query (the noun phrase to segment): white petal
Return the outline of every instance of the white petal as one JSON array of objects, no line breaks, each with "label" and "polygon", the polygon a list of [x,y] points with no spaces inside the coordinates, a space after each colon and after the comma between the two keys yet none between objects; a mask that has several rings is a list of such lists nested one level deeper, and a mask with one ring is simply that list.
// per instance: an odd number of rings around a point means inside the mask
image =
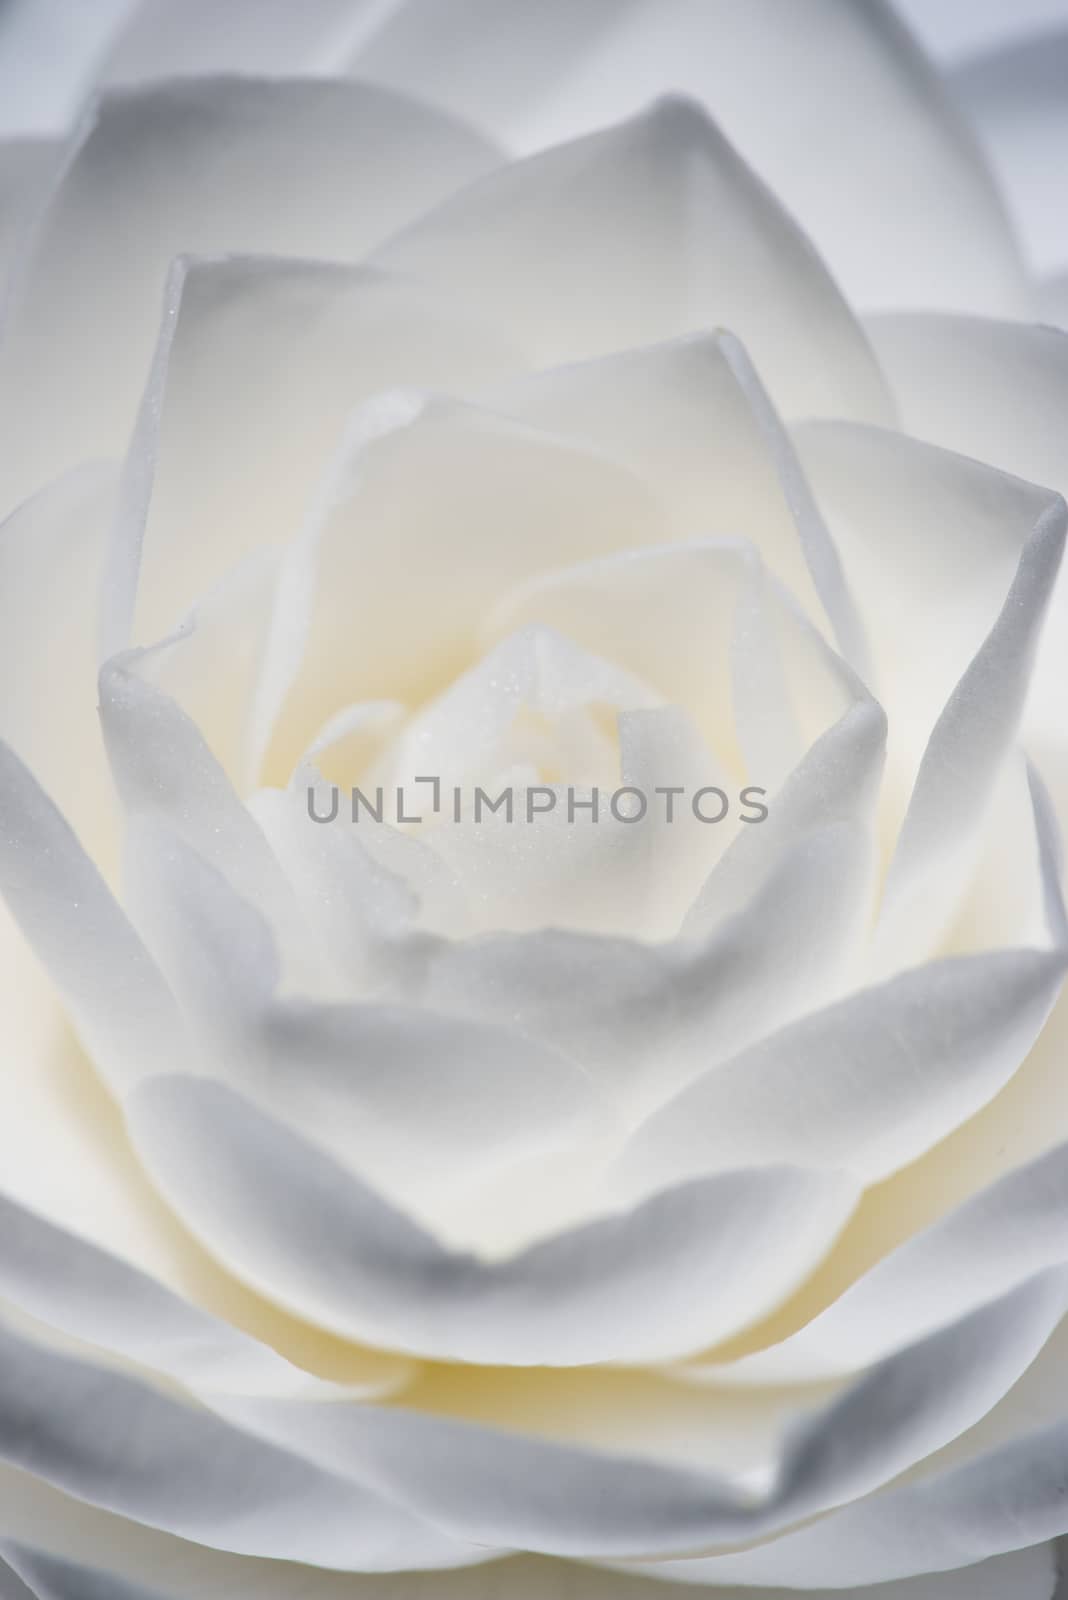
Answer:
[{"label": "white petal", "polygon": [[170,836],[140,832],[131,874],[154,945],[205,1046],[203,1070],[239,1088],[354,1174],[427,1220],[427,1227],[449,1235],[458,1198],[504,1170],[585,1146],[614,1132],[613,1118],[581,1069],[510,1030],[422,1010],[364,1004],[316,1004],[275,994],[278,964],[268,927],[204,862]]},{"label": "white petal", "polygon": [[[997,195],[958,112],[888,5],[804,0],[784,8],[772,0],[631,0],[597,0],[580,8],[541,4],[533,17],[523,0],[444,0],[430,10],[410,0],[357,57],[358,70],[452,106],[485,126],[499,128],[509,145],[536,149],[630,115],[665,91],[690,94],[722,120],[725,131],[807,229],[851,298],[863,306],[932,306],[1014,315],[1026,306],[1022,277]],[[480,49],[465,48],[475,29]]]},{"label": "white petal", "polygon": [[[772,797],[767,818],[756,829],[741,831],[696,898],[685,929],[697,933],[742,910],[758,892],[763,892],[789,855],[816,832],[843,823],[866,833],[871,827],[883,765],[887,731],[885,712],[844,669],[836,686],[841,697],[851,697],[846,709],[815,740]],[[836,660],[827,652],[827,665],[833,669]]]},{"label": "white petal", "polygon": [[463,316],[426,290],[367,269],[324,263],[233,256],[191,262],[177,270],[127,475],[126,496],[113,559],[115,648],[121,647],[132,623],[139,642],[157,638],[228,568],[252,550],[274,547],[295,536],[312,509],[315,492],[350,410],[379,390],[410,382],[459,392],[521,364],[521,358],[480,321]]},{"label": "white petal", "polygon": [[285,0],[156,0],[140,0],[128,25],[120,32],[107,61],[106,79],[114,83],[135,83],[176,74],[203,76],[226,71],[274,78],[286,74],[332,75],[340,73],[349,54],[358,46],[361,36],[382,12],[382,0],[305,0],[298,10]]},{"label": "white petal", "polygon": [[301,930],[295,896],[258,825],[235,792],[194,723],[177,704],[138,673],[139,651],[106,662],[100,673],[101,719],[105,741],[123,807],[130,819],[153,819],[170,826],[266,915],[272,927],[286,934],[285,952],[302,970],[313,958],[310,950],[300,962]]},{"label": "white petal", "polygon": [[140,675],[178,705],[197,728],[237,793],[246,793],[253,784],[255,762],[254,715],[262,668],[275,609],[278,563],[274,552],[260,551],[239,564],[199,601],[178,629],[161,646],[136,658]]},{"label": "white petal", "polygon": [[1068,492],[1068,459],[1061,420],[1068,405],[1068,334],[1052,327],[972,317],[913,314],[873,316],[866,325],[895,393],[906,432],[989,463],[1037,483]]},{"label": "white petal", "polygon": [[[457,939],[470,933],[472,918],[461,888],[443,860],[412,831],[404,832],[385,822],[378,826],[362,811],[362,825],[351,825],[351,795],[323,782],[311,766],[299,770],[287,791],[264,790],[254,797],[254,811],[300,897],[310,921],[321,931],[325,957],[341,978],[344,993],[373,997],[407,992],[409,984],[418,984],[433,945],[426,932]],[[309,825],[312,804],[317,818],[330,817],[336,792],[340,822]]]},{"label": "white petal", "polygon": [[1044,280],[1038,287],[1039,307],[1045,321],[1061,331],[1068,331],[1068,272],[1062,272]]},{"label": "white petal", "polygon": [[499,936],[439,950],[430,967],[423,999],[444,1009],[512,1023],[582,1062],[628,1114],[644,1113],[720,1060],[832,994],[849,974],[849,960],[864,913],[868,855],[862,831],[835,822],[807,832],[789,847],[739,908],[724,905],[699,938],[653,946],[548,929],[527,935]]},{"label": "white petal", "polygon": [[167,268],[176,255],[235,250],[354,261],[407,219],[496,161],[485,141],[441,115],[378,89],[338,81],[187,80],[109,95],[92,113],[16,285],[0,371],[0,417],[8,447],[0,505],[14,502],[58,471],[83,458],[121,453],[147,373]]},{"label": "white petal", "polygon": [[1062,1488],[1068,1455],[1068,1430],[1063,1423],[1023,1439],[964,1466],[920,1477],[866,1498],[813,1525],[745,1553],[692,1564],[694,1579],[713,1583],[778,1584],[818,1589],[882,1583],[914,1574],[949,1570],[1005,1552],[1020,1551],[1062,1534],[1068,1524]]},{"label": "white petal", "polygon": [[973,57],[951,74],[951,89],[970,119],[1000,185],[1032,271],[1041,274],[1068,266],[1068,229],[1063,220],[1063,172],[1068,153],[1068,111],[1062,86],[1068,70],[1068,31],[1049,30],[988,54]]},{"label": "white petal", "polygon": [[446,202],[376,253],[377,262],[446,287],[462,303],[487,312],[534,345],[539,365],[588,356],[714,326],[725,326],[744,341],[777,403],[787,416],[833,414],[887,421],[886,396],[868,347],[827,273],[789,217],[697,106],[674,98],[621,125],[505,168]]},{"label": "white petal", "polygon": [[290,637],[306,639],[303,660],[276,738],[274,760],[288,779],[309,732],[350,702],[385,696],[415,702],[437,691],[472,659],[476,627],[499,594],[541,570],[616,550],[660,541],[663,510],[638,478],[606,459],[505,418],[447,401],[411,402],[399,421],[396,396],[361,415],[339,455],[337,482],[282,582],[283,611],[278,622],[279,654],[291,660]]},{"label": "white petal", "polygon": [[[73,1581],[97,1582],[98,1589],[89,1589],[84,1600],[247,1600],[292,1600],[295,1593],[308,1600],[351,1600],[354,1594],[373,1600],[395,1580],[381,1573],[366,1577],[282,1561],[240,1556],[181,1539],[71,1498],[40,1479],[0,1464],[0,1537],[24,1571],[33,1571],[35,1583],[42,1571],[68,1587],[60,1588],[55,1600],[83,1600],[82,1591],[69,1587]],[[393,1594],[407,1600],[423,1576],[407,1572],[397,1578]],[[437,1585],[442,1575],[433,1572],[426,1581]],[[133,1587],[132,1597],[120,1587],[123,1583]],[[457,1600],[454,1588],[448,1600]]]},{"label": "white petal", "polygon": [[[6,1304],[86,1345],[98,1346],[154,1373],[169,1376],[193,1391],[220,1388],[279,1394],[313,1393],[318,1381],[224,1321],[198,1308],[131,1265],[43,1219],[5,1196],[0,1196],[0,1291]],[[329,1393],[380,1395],[404,1381],[409,1369],[400,1360],[369,1368],[365,1384],[351,1383]]]},{"label": "white petal", "polygon": [[1005,1296],[1037,1274],[1068,1262],[1068,1147],[1062,1144],[1037,1160],[1007,1174],[892,1250],[800,1331],[769,1348],[730,1364],[710,1362],[685,1369],[689,1375],[730,1383],[776,1384],[818,1380],[846,1372],[855,1372]]},{"label": "white petal", "polygon": [[[0,1133],[5,1195],[37,1216],[116,1257],[221,1321],[242,1329],[259,1344],[272,1346],[305,1370],[353,1388],[379,1389],[397,1380],[397,1359],[334,1341],[257,1299],[214,1265],[179,1224],[151,1186],[131,1146],[117,1106],[77,1044],[59,998],[4,908],[0,908],[0,934],[7,985],[5,1004],[5,1069],[0,1075]],[[74,1305],[75,1297],[65,1275],[60,1281],[63,1295]],[[171,1039],[163,1036],[158,1047],[169,1047]]]},{"label": "white petal", "polygon": [[92,83],[93,75],[134,0],[100,0],[88,7],[79,0],[10,0],[0,17],[0,103],[4,133],[65,135]]},{"label": "white petal", "polygon": [[[872,318],[869,329],[901,406],[904,426],[913,434],[1068,494],[1068,456],[1064,420],[1068,412],[1068,333],[1056,328],[976,319],[920,316]],[[1055,792],[1064,822],[1068,820],[1068,757],[1063,738],[1063,683],[1068,674],[1068,571],[1061,572],[1037,659],[1026,721],[1029,742]]]},{"label": "white petal", "polygon": [[[180,1553],[164,1576],[145,1560],[142,1569],[151,1572],[151,1587],[139,1581],[130,1589],[112,1575],[38,1554],[21,1543],[7,1541],[7,1556],[36,1586],[29,1600],[222,1600],[290,1600],[298,1583],[301,1600],[503,1600],[609,1600],[664,1600],[664,1582],[687,1582],[684,1562],[666,1564],[649,1577],[532,1557],[518,1557],[459,1572],[341,1577],[308,1567],[297,1571],[281,1564],[199,1555],[194,1573],[191,1562],[182,1570]],[[1010,1592],[1014,1600],[1049,1600],[1055,1572],[1049,1547],[1039,1547],[964,1570],[870,1588],[835,1590],[826,1600],[1002,1600]],[[788,1600],[787,1591],[699,1585],[685,1591],[708,1600]],[[24,1600],[17,1591],[12,1600]]]},{"label": "white petal", "polygon": [[[846,578],[866,623],[871,644],[871,686],[884,702],[889,718],[888,786],[883,801],[888,836],[897,831],[922,752],[938,714],[999,613],[1028,537],[1050,500],[1050,493],[972,460],[886,431],[820,422],[796,430],[798,452],[841,552]],[[909,650],[902,650],[901,618],[909,618]]]},{"label": "white petal", "polygon": [[[1068,1302],[1068,1272],[1062,1270],[1026,1285],[1018,1293],[884,1363],[814,1411],[782,1441],[778,1469],[760,1493],[707,1469],[658,1463],[635,1451],[598,1451],[443,1415],[362,1406],[358,1408],[223,1397],[221,1407],[249,1429],[329,1470],[384,1490],[459,1535],[569,1554],[579,1546],[589,1558],[622,1557],[646,1545],[647,1554],[685,1553],[715,1545],[746,1545],[827,1511],[831,1543],[839,1516],[848,1519],[878,1487],[964,1431],[1000,1399],[1038,1354]],[[735,1575],[732,1555],[713,1562],[685,1564],[696,1578],[711,1576],[721,1560],[728,1580]],[[751,1549],[756,1566],[766,1552],[774,1563],[778,1542]],[[567,1488],[567,1500],[545,1494],[549,1482]],[[437,1472],[447,1459],[454,1467],[446,1481]]]},{"label": "white petal", "polygon": [[751,540],[767,563],[815,617],[829,617],[843,652],[857,664],[863,653],[861,629],[844,588],[837,554],[809,490],[791,442],[739,340],[722,330],[531,374],[490,390],[486,402],[535,426],[583,440],[642,473],[674,513],[680,535],[689,538],[723,535]]},{"label": "white petal", "polygon": [[361,1490],[244,1435],[208,1412],[165,1396],[130,1378],[47,1351],[0,1330],[3,1356],[0,1396],[5,1460],[93,1503],[222,1550],[358,1570],[449,1565],[471,1558],[455,1542],[371,1492]]},{"label": "white petal", "polygon": [[0,295],[4,290],[6,277],[23,243],[29,224],[47,195],[49,185],[58,162],[58,141],[39,139],[6,139],[0,142]]},{"label": "white petal", "polygon": [[112,1085],[129,1082],[145,1071],[159,1070],[166,1063],[188,1062],[189,1045],[171,993],[125,915],[58,810],[12,751],[0,744],[0,890],[28,940],[53,978],[96,1065]]},{"label": "white petal", "polygon": [[110,872],[116,865],[115,802],[96,713],[95,664],[99,601],[107,536],[114,512],[117,470],[104,465],[79,468],[48,486],[13,513],[0,527],[0,733],[61,803],[99,867]]},{"label": "white petal", "polygon": [[873,1182],[916,1158],[994,1096],[1021,1063],[1039,1031],[1062,980],[1065,963],[1060,956],[1029,952],[1005,952],[930,964],[792,1024],[723,1064],[714,1066],[637,1131],[623,1156],[622,1170],[629,1183],[658,1187],[668,1175],[692,1177],[746,1163],[776,1163],[801,1150],[814,1167],[847,1170]]},{"label": "white petal", "polygon": [[931,7],[926,0],[895,0],[896,8],[906,19],[929,53],[948,68],[955,62],[979,53],[1009,46],[1015,41],[1039,32],[1064,20],[1068,9],[1064,0],[1016,0],[1010,9],[997,0],[974,0],[966,7]]},{"label": "white petal", "polygon": [[181,1215],[232,1270],[328,1328],[392,1348],[490,1364],[581,1364],[602,1360],[646,1361],[694,1349],[753,1319],[781,1296],[827,1247],[851,1208],[856,1193],[838,1178],[794,1173],[790,1168],[729,1175],[659,1195],[643,1206],[557,1235],[497,1264],[442,1249],[431,1237],[311,1146],[222,1085],[178,1077],[153,1081],[126,1101],[134,1137],[156,1180]]},{"label": "white petal", "polygon": [[952,693],[933,730],[924,753],[888,876],[873,957],[878,971],[893,971],[936,945],[938,934],[949,923],[975,859],[976,837],[989,806],[1001,765],[1016,735],[1027,694],[1041,629],[1054,587],[1068,529],[1068,509],[1060,496],[1041,514],[1021,554],[1017,570],[999,616]]}]

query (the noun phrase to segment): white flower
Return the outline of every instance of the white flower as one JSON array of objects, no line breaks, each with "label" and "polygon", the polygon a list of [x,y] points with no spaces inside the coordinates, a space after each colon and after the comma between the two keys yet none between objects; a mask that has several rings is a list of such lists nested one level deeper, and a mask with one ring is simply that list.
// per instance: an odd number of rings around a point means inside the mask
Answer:
[{"label": "white flower", "polygon": [[953,72],[1010,198],[1014,235],[973,133],[895,15],[872,0],[148,0],[139,7],[40,0],[0,15],[0,69],[15,137],[0,147],[0,244],[9,283],[0,356],[0,850],[5,986],[0,1152],[0,1587],[41,1599],[642,1600],[674,1583],[717,1596],[868,1592],[888,1600],[1049,1600],[1068,1513],[1068,1102],[1064,1089],[1066,928],[1055,812],[1068,819],[1063,550],[1068,338],[1054,327],[1068,240],[1042,186],[1064,153],[1065,94],[1033,73],[1065,47],[1025,39]]}]

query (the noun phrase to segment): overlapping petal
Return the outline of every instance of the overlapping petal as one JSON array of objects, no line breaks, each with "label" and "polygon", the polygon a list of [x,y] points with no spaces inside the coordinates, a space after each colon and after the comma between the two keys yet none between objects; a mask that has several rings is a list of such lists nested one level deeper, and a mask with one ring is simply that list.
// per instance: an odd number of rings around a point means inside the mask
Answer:
[{"label": "overlapping petal", "polygon": [[[485,140],[440,114],[379,88],[334,81],[213,78],[182,80],[109,94],[91,112],[13,288],[0,369],[0,413],[7,446],[0,504],[9,506],[59,471],[88,457],[121,455],[148,370],[167,270],[176,255],[231,250],[354,262],[409,218],[497,160]],[[29,413],[22,402],[30,385],[36,401]],[[42,409],[53,417],[53,427],[38,426]]]},{"label": "overlapping petal", "polygon": [[[521,0],[449,0],[431,9],[406,0],[356,55],[356,70],[457,110],[528,151],[628,117],[666,90],[682,91],[707,106],[812,236],[850,296],[865,308],[910,305],[1013,315],[1027,306],[1022,275],[1001,206],[971,134],[948,94],[889,6],[874,0],[806,0],[785,9],[768,0],[739,7],[726,0],[599,0],[580,9],[545,3],[533,15]],[[480,48],[467,49],[471,28],[477,30]]]},{"label": "overlapping petal", "polygon": [[791,219],[709,119],[692,103],[668,98],[632,120],[513,164],[464,190],[376,252],[374,261],[390,269],[417,275],[448,291],[463,306],[481,308],[531,344],[540,364],[595,355],[711,327],[726,326],[745,342],[773,396],[787,416],[835,414],[882,422],[889,418],[887,396],[867,343],[829,275]]}]

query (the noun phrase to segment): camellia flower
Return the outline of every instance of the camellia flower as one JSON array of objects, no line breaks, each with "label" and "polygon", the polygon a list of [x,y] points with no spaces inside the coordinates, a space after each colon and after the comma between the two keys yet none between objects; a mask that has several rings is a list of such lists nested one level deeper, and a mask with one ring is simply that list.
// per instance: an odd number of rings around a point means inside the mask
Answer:
[{"label": "camellia flower", "polygon": [[209,0],[100,4],[108,52],[76,4],[57,40],[52,1],[0,13],[17,137],[0,149],[5,306],[0,363],[0,887],[5,901],[0,1153],[0,1591],[23,1600],[651,1600],[674,1584],[717,1597],[869,1593],[884,1600],[1050,1600],[1068,1512],[1068,1023],[1058,815],[1068,820],[1064,592],[1068,337],[1057,328],[1068,242],[1045,185],[1065,153],[1061,43],[1025,41],[962,69],[953,96],[895,14],[877,0]]}]

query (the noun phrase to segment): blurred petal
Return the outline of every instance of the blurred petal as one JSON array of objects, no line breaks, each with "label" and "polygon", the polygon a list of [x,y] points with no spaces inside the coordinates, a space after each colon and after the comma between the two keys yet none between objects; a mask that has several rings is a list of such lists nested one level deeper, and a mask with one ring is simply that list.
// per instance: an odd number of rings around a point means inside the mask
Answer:
[{"label": "blurred petal", "polygon": [[1035,34],[1068,18],[1068,3],[1064,0],[1015,0],[1010,8],[1000,0],[972,0],[966,5],[931,6],[928,0],[894,0],[895,7],[906,19],[929,53],[946,66],[975,54],[1009,46],[1015,41]]},{"label": "blurred petal", "polygon": [[15,285],[0,371],[0,420],[8,446],[0,505],[13,503],[53,474],[86,457],[121,454],[148,369],[166,272],[175,255],[233,250],[352,261],[458,184],[495,164],[495,154],[483,140],[439,114],[377,88],[327,81],[265,81],[213,78],[181,81],[106,96],[89,117]]},{"label": "blurred petal", "polygon": [[111,83],[134,84],[160,77],[236,72],[252,76],[340,74],[349,55],[382,11],[382,0],[303,0],[298,10],[287,0],[140,0],[127,26],[119,32],[106,63],[105,78]]},{"label": "blurred petal", "polygon": [[106,541],[115,505],[117,471],[102,464],[76,469],[47,487],[0,523],[0,734],[59,800],[99,867],[108,872],[115,866],[115,804],[96,713],[95,660],[99,597],[103,576]]},{"label": "blurred petal", "polygon": [[988,54],[974,56],[957,68],[950,78],[951,89],[969,118],[997,178],[1031,268],[1038,275],[1068,267],[1068,225],[1064,221],[1063,174],[1068,155],[1068,105],[1063,89],[1068,70],[1068,30],[1039,34]]},{"label": "blurred petal", "polygon": [[4,134],[63,135],[76,116],[111,42],[137,0],[96,0],[89,6],[78,0],[7,0],[0,14],[0,124]]},{"label": "blurred petal", "polygon": [[1039,307],[1045,321],[1053,325],[1062,331],[1068,331],[1068,272],[1062,272],[1044,280],[1038,287]]},{"label": "blurred petal", "polygon": [[632,120],[512,165],[462,191],[376,252],[377,263],[445,287],[461,304],[487,313],[533,345],[540,365],[593,355],[721,325],[743,340],[777,404],[787,416],[830,413],[877,421],[890,420],[885,391],[866,342],[821,262],[776,200],[697,105],[668,98]]},{"label": "blurred petal", "polygon": [[[7,278],[33,218],[45,199],[59,158],[59,142],[42,138],[32,139],[5,139],[0,144],[0,308],[4,302]],[[0,50],[2,50],[2,31],[0,31]]]},{"label": "blurred petal", "polygon": [[[665,1564],[656,1578],[602,1570],[534,1557],[518,1557],[455,1573],[341,1576],[306,1568],[299,1573],[279,1563],[254,1562],[222,1557],[197,1561],[197,1572],[168,1571],[165,1587],[127,1586],[112,1576],[30,1552],[24,1545],[7,1542],[8,1559],[36,1585],[28,1600],[193,1600],[289,1600],[298,1591],[302,1600],[503,1600],[608,1600],[664,1600],[664,1581],[687,1581],[682,1563]],[[1050,1600],[1054,1564],[1047,1546],[959,1571],[869,1588],[836,1590],[826,1600],[1002,1600],[1010,1592],[1015,1600]],[[790,1600],[791,1591],[697,1585],[683,1592],[709,1600]],[[205,1571],[208,1566],[221,1568],[221,1573]],[[220,1592],[219,1579],[230,1585]],[[299,1584],[299,1591],[282,1586]]]},{"label": "blurred petal", "polygon": [[1023,282],[1001,206],[964,120],[890,7],[875,0],[750,0],[744,7],[727,0],[600,0],[578,7],[541,3],[534,14],[521,0],[445,0],[429,8],[408,0],[356,57],[359,72],[450,106],[524,150],[536,149],[631,115],[660,93],[681,91],[711,109],[733,141],[809,232],[849,296],[864,307],[912,305],[1015,315],[1026,307]]}]

